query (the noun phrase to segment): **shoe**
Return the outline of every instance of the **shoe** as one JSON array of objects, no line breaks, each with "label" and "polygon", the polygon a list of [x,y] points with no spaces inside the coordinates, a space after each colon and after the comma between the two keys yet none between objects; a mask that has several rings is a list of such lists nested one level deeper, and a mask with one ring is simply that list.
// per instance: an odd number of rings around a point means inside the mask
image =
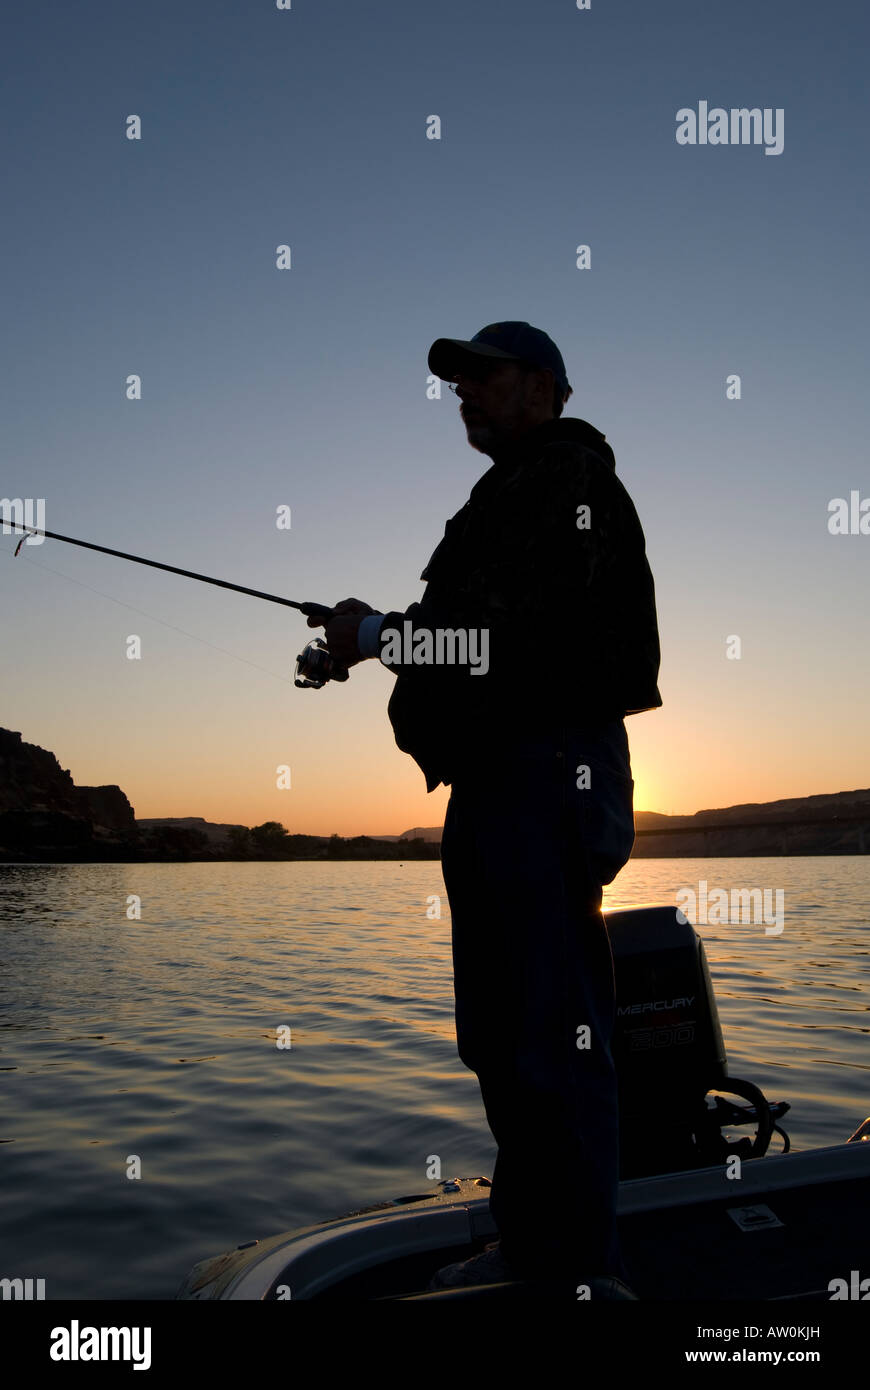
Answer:
[{"label": "shoe", "polygon": [[430,1281],[427,1291],[432,1292],[444,1289],[501,1283],[514,1280],[516,1276],[501,1254],[500,1242],[496,1241],[486,1246],[483,1252],[466,1260],[448,1265],[437,1271]]}]

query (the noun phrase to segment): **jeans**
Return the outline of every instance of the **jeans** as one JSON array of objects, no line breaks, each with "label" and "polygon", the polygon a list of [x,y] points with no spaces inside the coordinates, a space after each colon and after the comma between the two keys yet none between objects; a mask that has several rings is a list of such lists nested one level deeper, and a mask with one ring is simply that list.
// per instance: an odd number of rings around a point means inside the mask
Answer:
[{"label": "jeans", "polygon": [[457,1040],[460,1059],[478,1075],[487,1119],[498,1147],[489,1200],[505,1259],[521,1275],[577,1279],[601,1274],[627,1278],[616,1231],[619,1149],[617,1082],[610,1046],[615,1012],[613,957],[601,912],[602,885],[611,882],[628,859],[634,842],[633,793],[628,743],[622,718],[605,723],[502,744],[496,752],[482,750],[454,775],[442,838],[442,869],[451,910]]}]

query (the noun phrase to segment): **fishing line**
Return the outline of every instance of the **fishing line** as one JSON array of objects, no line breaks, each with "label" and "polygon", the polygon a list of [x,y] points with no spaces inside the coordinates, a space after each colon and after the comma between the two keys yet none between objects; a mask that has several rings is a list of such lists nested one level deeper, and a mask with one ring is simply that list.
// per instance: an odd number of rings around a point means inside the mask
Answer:
[{"label": "fishing line", "polygon": [[[35,535],[52,539],[219,587],[298,610],[305,615],[327,622],[336,615],[333,607],[310,601],[297,601],[153,560],[16,521],[10,521],[7,517],[3,524],[4,532],[11,528],[24,533],[16,545],[13,558],[18,557],[28,536]],[[347,681],[349,672],[333,656],[323,640],[318,638],[306,646],[296,659],[295,686],[302,688],[321,689],[329,681]],[[230,656],[235,655],[178,628],[174,630]],[[148,618],[149,614],[113,599]],[[235,657],[257,669],[266,671],[243,658]],[[107,598],[111,597],[93,588],[94,593]],[[59,577],[72,578],[56,571],[50,571]],[[274,678],[282,679],[269,671]],[[51,568],[37,564],[39,568]]]},{"label": "fishing line", "polygon": [[149,613],[103,592],[82,581],[28,557],[24,556],[27,563],[82,587],[97,595],[171,630],[251,667],[280,681],[286,686],[288,678],[239,656],[196,635],[192,634]]}]

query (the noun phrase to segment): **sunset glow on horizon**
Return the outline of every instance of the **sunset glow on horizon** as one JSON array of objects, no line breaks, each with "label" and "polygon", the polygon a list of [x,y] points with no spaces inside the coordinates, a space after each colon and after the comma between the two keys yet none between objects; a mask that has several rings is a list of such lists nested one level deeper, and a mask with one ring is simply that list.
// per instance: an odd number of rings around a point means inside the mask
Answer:
[{"label": "sunset glow on horizon", "polygon": [[[831,499],[870,496],[867,462],[864,181],[849,176],[855,215],[830,221],[848,171],[864,168],[866,135],[852,121],[839,126],[839,63],[854,61],[849,35],[813,9],[753,19],[767,39],[748,49],[743,27],[711,13],[676,46],[646,5],[624,13],[499,6],[500,47],[488,72],[490,10],[445,9],[419,42],[420,15],[397,6],[378,34],[379,80],[359,57],[371,43],[371,17],[360,6],[251,14],[229,6],[214,26],[178,20],[170,52],[158,23],[132,38],[128,18],[107,8],[94,18],[66,15],[37,65],[10,75],[6,99],[27,112],[9,179],[6,295],[3,496],[44,499],[47,528],[292,598],[332,604],[352,594],[382,610],[405,609],[422,595],[421,570],[490,460],[469,448],[453,394],[433,398],[426,354],[436,336],[469,337],[490,321],[516,317],[543,328],[560,347],[574,391],[565,411],[604,431],[644,529],[659,609],[662,708],[627,719],[638,810],[680,813],[870,785],[867,612],[868,535],[831,533]],[[0,725],[53,752],[78,784],[119,784],[140,817],[194,816],[249,825],[277,819],[292,832],[378,835],[442,823],[448,790],[427,795],[421,770],[396,748],[385,710],[394,678],[371,660],[321,692],[293,688],[294,657],[316,633],[296,612],[48,540],[13,557],[17,536],[0,534],[0,606],[5,652]],[[746,101],[785,114],[781,152],[677,142],[675,113]],[[557,594],[530,639],[517,682],[537,681],[532,652],[552,668],[571,597]],[[74,22],[79,63],[70,69],[59,33]],[[439,140],[426,137],[430,111],[443,121]],[[591,247],[590,269],[577,268],[579,244]],[[278,269],[279,247],[292,247],[292,268]],[[278,508],[292,509],[292,528],[276,527]],[[141,119],[141,139],[127,138],[131,112]],[[130,636],[141,638],[141,659],[127,659]],[[291,789],[276,788],[280,767],[291,768]],[[785,42],[791,64],[768,66]],[[100,55],[119,44],[118,70]],[[819,44],[831,62],[816,73]]]}]

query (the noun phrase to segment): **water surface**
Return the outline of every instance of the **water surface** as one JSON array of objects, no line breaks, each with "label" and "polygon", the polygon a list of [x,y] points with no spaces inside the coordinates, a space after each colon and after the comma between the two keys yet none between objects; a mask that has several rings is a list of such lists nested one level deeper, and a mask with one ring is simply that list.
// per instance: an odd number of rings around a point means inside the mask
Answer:
[{"label": "water surface", "polygon": [[[170,1298],[193,1262],[232,1246],[397,1195],[427,1190],[427,1160],[438,1154],[444,1176],[491,1174],[494,1152],[475,1080],[455,1055],[449,913],[438,861],[355,863],[1,866],[0,885],[0,1277],[45,1277],[47,1298]],[[870,1114],[868,962],[870,859],[859,857],[636,861],[606,891],[604,908],[670,902],[686,886],[783,888],[786,929],[767,936],[762,925],[698,926],[711,964],[732,1072],[793,1106],[785,1122],[796,1149],[841,1142]],[[141,898],[141,921],[127,919],[128,896]],[[141,1159],[142,1180],[126,1177],[130,1155]],[[442,895],[442,918],[427,917],[432,894]],[[290,1049],[276,1047],[276,1028],[290,1027]]]}]

